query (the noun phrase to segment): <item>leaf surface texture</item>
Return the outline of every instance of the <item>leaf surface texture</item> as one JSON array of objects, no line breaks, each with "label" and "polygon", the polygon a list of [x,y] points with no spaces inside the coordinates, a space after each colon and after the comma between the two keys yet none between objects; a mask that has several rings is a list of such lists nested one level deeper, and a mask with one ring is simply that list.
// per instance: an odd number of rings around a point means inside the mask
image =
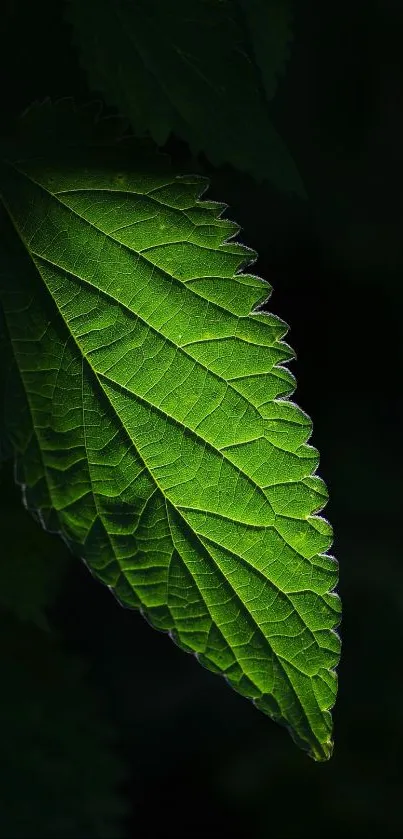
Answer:
[{"label": "leaf surface texture", "polygon": [[181,647],[197,654],[200,663],[224,675],[233,687],[290,730],[297,743],[319,760],[331,754],[331,714],[335,698],[339,639],[334,630],[339,621],[340,603],[336,594],[337,562],[327,553],[333,533],[326,520],[316,515],[328,500],[325,485],[315,473],[319,454],[308,442],[312,422],[289,398],[296,380],[284,365],[294,355],[283,339],[287,329],[283,321],[254,307],[268,296],[271,287],[255,275],[241,271],[255,259],[255,253],[233,239],[239,226],[221,216],[225,205],[199,199],[206,182],[198,176],[179,177],[167,172],[81,161],[74,152],[69,163],[28,159],[5,163],[1,174],[2,202],[24,245],[16,277],[5,272],[0,284],[5,323],[18,373],[10,390],[9,432],[16,454],[17,479],[23,484],[26,504],[49,530],[59,531],[70,547],[127,607],[141,608],[155,627],[168,631]]}]

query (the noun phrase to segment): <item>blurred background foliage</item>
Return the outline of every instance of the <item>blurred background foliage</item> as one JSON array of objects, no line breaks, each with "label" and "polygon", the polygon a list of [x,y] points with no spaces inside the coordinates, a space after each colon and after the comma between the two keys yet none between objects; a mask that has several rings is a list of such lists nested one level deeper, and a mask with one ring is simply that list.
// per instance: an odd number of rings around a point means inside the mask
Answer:
[{"label": "blurred background foliage", "polygon": [[[366,0],[293,3],[271,0],[268,5],[278,9],[277,75],[256,80],[257,102],[265,98],[268,118],[303,185],[303,192],[291,188],[270,159],[275,178],[210,152],[220,124],[209,124],[204,147],[190,131],[179,102],[175,111],[175,130],[158,136],[179,170],[194,170],[211,175],[212,185],[207,197],[229,203],[228,215],[242,225],[241,239],[260,253],[254,269],[275,287],[268,307],[291,325],[289,341],[298,353],[296,399],[314,420],[313,444],[321,451],[320,473],[328,485],[331,499],[326,512],[335,529],[334,552],[339,560],[344,611],[339,700],[335,710],[335,754],[329,763],[318,766],[297,750],[289,737],[219,679],[176,648],[169,638],[152,630],[138,613],[123,610],[57,537],[44,533],[24,509],[8,458],[0,467],[0,598],[1,722],[0,835],[6,837],[59,837],[216,836],[287,839],[298,837],[397,837],[403,834],[402,789],[403,701],[402,648],[403,626],[403,569],[401,553],[401,474],[397,465],[403,417],[401,326],[403,262],[403,8],[399,0]],[[47,0],[8,0],[4,5],[1,39],[2,85],[1,133],[7,133],[10,121],[36,99],[74,95],[83,104],[95,95],[121,110],[121,102],[102,89],[96,66],[86,68],[69,21],[71,5]],[[256,39],[259,2],[224,1],[237,10],[236,28],[249,8],[247,55],[252,62],[265,52],[265,44]],[[152,111],[160,128],[166,116],[162,104]],[[1,344],[0,387],[6,364],[6,349]],[[264,159],[265,140],[262,136],[256,159]],[[127,15],[135,0],[119,0]],[[222,0],[207,0],[209,11]]]}]

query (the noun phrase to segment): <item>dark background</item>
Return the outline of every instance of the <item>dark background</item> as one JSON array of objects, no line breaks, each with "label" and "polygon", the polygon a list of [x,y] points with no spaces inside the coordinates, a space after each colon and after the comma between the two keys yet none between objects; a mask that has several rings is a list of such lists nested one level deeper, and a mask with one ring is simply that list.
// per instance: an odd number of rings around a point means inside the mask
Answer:
[{"label": "dark background", "polygon": [[[228,167],[215,168],[201,155],[199,165],[213,179],[209,197],[229,203],[227,215],[242,225],[241,239],[260,253],[253,270],[273,283],[270,309],[292,326],[288,338],[298,356],[292,367],[298,382],[295,399],[314,419],[313,443],[321,452],[320,474],[328,485],[331,500],[325,512],[336,532],[333,550],[340,563],[340,591],[344,606],[339,698],[334,712],[336,752],[328,764],[315,764],[294,745],[286,733],[174,645],[168,637],[151,629],[139,614],[124,610],[57,538],[44,533],[23,509],[8,461],[0,471],[1,604],[0,783],[0,835],[6,837],[93,837],[214,836],[265,839],[304,837],[370,837],[403,835],[403,661],[403,565],[401,559],[401,470],[398,466],[402,432],[403,128],[403,5],[395,0],[355,0],[323,3],[310,0],[297,5],[291,59],[272,106],[272,119],[295,159],[309,195],[308,202],[278,191]],[[1,128],[36,98],[75,95],[80,103],[91,98],[58,2],[10,0],[4,4],[1,40],[2,82],[0,116]],[[172,135],[166,146],[179,170],[190,162],[188,145]]]}]

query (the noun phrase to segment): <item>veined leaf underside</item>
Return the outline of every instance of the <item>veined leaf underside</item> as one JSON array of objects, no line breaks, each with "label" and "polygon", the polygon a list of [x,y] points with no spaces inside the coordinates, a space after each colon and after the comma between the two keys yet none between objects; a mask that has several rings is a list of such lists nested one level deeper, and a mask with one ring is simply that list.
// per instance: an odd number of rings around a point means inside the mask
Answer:
[{"label": "veined leaf underside", "polygon": [[56,530],[124,605],[141,609],[152,625],[169,632],[176,641],[277,721],[288,726],[295,740],[319,760],[331,755],[331,709],[335,698],[340,603],[336,594],[337,563],[327,552],[331,543],[331,527],[318,513],[327,501],[326,487],[316,473],[319,453],[307,443],[311,433],[310,418],[290,400],[296,381],[284,364],[294,355],[283,339],[288,328],[283,321],[259,308],[271,287],[244,269],[255,261],[255,253],[234,239],[240,227],[221,216],[227,205],[200,199],[206,187],[205,178],[130,170],[118,171],[101,163],[88,165],[25,160],[3,166],[2,200],[26,250],[17,275],[3,277],[1,293],[6,324],[19,374],[15,378],[10,433],[16,453],[16,479],[24,485],[26,504],[48,529]]}]

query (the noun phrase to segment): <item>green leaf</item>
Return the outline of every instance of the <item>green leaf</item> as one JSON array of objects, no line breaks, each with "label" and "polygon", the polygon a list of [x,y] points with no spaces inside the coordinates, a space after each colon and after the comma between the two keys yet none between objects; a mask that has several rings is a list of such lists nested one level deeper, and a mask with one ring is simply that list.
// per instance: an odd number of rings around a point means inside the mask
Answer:
[{"label": "green leaf", "polygon": [[[283,22],[275,30],[276,6],[269,14],[255,3],[248,14],[248,26],[242,26],[237,5],[231,0],[179,0],[173,5],[161,0],[91,0],[85,3],[69,0],[66,13],[74,28],[74,36],[92,89],[102,92],[108,102],[117,106],[130,119],[135,133],[140,136],[148,133],[161,146],[172,131],[190,143],[193,152],[203,150],[215,165],[229,163],[261,181],[267,179],[280,189],[306,196],[296,165],[270,119],[266,95],[273,97],[276,74],[285,65]],[[257,33],[261,23],[267,33],[264,38]],[[261,72],[253,61],[253,52],[261,63]],[[252,54],[248,47],[251,32],[253,37]]]},{"label": "green leaf", "polygon": [[337,562],[327,554],[332,533],[328,522],[315,514],[328,498],[323,481],[315,475],[319,453],[306,443],[312,431],[309,417],[287,398],[295,386],[294,376],[282,365],[294,355],[282,339],[288,327],[279,318],[255,308],[271,289],[259,276],[241,272],[257,255],[233,239],[239,226],[221,216],[225,205],[199,200],[207,182],[196,175],[180,177],[139,164],[130,168],[94,152],[91,160],[72,155],[69,161],[21,159],[3,164],[0,183],[4,205],[25,247],[25,267],[12,282],[6,272],[0,283],[2,303],[19,375],[8,432],[15,448],[18,480],[23,483],[27,507],[38,512],[45,527],[59,531],[70,547],[125,605],[141,609],[156,628],[167,630],[182,648],[196,653],[200,663],[225,676],[230,684],[278,722],[288,726],[296,742],[318,760],[331,756],[331,709],[335,699],[339,639],[335,631],[341,606],[333,589],[337,580]]}]

